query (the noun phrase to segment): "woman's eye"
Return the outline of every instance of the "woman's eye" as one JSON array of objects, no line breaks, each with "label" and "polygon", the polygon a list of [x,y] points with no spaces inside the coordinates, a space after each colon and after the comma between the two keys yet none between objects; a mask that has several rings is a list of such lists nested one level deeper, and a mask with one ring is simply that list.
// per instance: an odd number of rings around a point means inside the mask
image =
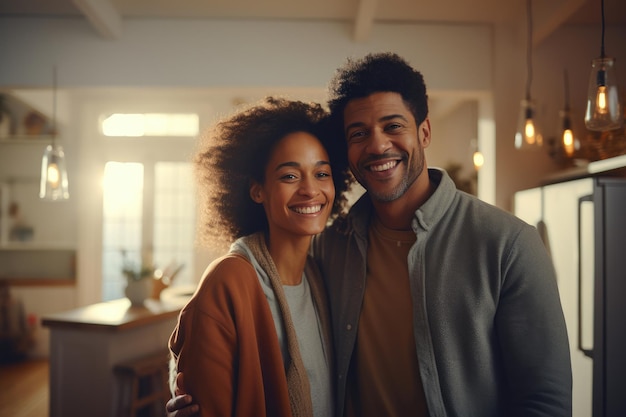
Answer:
[{"label": "woman's eye", "polygon": [[319,177],[323,177],[321,178],[330,177],[333,175],[329,172],[321,172],[316,175]]}]

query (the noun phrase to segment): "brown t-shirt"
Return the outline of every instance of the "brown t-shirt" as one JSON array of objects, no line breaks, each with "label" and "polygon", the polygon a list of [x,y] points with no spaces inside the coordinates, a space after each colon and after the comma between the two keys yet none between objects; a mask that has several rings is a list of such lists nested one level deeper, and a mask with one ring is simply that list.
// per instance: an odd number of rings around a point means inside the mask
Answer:
[{"label": "brown t-shirt", "polygon": [[413,330],[412,301],[410,293],[407,262],[407,255],[416,238],[412,231],[398,231],[385,228],[380,222],[374,220],[369,231],[369,247],[367,255],[367,273],[364,299],[359,322],[356,350],[352,360],[348,381],[345,413],[347,417],[389,417],[428,416],[420,375]]}]

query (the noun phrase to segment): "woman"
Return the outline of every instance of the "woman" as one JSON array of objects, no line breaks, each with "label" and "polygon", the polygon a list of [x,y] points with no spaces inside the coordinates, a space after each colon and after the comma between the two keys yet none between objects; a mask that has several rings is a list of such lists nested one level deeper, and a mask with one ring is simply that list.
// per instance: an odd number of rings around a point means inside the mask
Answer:
[{"label": "woman", "polygon": [[347,171],[341,149],[330,149],[342,141],[325,141],[323,130],[326,114],[319,105],[268,98],[264,104],[253,107],[218,124],[216,132],[197,154],[196,161],[201,188],[206,192],[206,235],[213,244],[237,239],[232,245],[228,254],[212,262],[205,272],[196,292],[182,311],[169,343],[176,369],[184,374],[185,387],[200,407],[200,416],[332,416],[333,410],[331,328],[322,279],[308,251],[312,236],[322,231],[331,215],[337,215],[343,207],[343,199],[334,197],[336,192],[341,196],[348,183]]}]

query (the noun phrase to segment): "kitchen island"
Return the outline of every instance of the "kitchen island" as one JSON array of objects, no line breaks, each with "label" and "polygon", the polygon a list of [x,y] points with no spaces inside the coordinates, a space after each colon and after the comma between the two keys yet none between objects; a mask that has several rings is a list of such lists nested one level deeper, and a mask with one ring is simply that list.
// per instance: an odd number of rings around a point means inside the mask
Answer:
[{"label": "kitchen island", "polygon": [[131,306],[130,301],[125,298],[96,304],[64,312],[43,317],[42,324],[50,329],[50,417],[62,417],[86,415],[96,417],[115,417],[119,400],[118,381],[113,371],[114,366],[119,363],[162,351],[166,348],[169,337],[175,327],[180,309],[183,307],[189,296],[167,296],[167,289],[159,300],[147,299],[142,306]]}]

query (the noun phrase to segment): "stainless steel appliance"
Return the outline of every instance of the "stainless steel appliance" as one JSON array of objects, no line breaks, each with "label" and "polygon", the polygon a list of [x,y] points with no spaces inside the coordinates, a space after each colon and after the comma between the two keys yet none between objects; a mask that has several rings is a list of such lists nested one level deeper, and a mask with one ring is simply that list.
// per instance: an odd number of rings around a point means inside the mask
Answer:
[{"label": "stainless steel appliance", "polygon": [[516,215],[527,222],[537,226],[551,254],[556,271],[560,295],[568,330],[572,360],[573,382],[573,417],[626,417],[626,179],[602,177],[592,177],[560,182],[516,193],[514,203]]}]

